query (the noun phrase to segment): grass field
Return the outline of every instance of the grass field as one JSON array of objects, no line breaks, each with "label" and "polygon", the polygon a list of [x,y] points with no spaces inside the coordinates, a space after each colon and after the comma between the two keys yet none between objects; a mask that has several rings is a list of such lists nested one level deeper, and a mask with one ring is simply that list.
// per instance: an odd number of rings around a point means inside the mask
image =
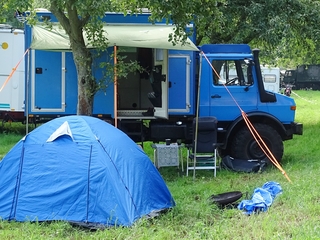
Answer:
[{"label": "grass field", "polygon": [[[320,147],[320,91],[295,91],[292,95],[297,104],[296,121],[304,123],[304,134],[300,136],[294,136],[293,140],[285,142],[285,150],[282,165],[292,182],[288,181],[277,168],[272,167],[261,173],[255,174],[238,173],[222,170],[217,172],[217,177],[213,178],[212,173],[204,171],[197,171],[196,179],[179,174],[175,167],[161,168],[160,172],[165,180],[176,202],[176,206],[170,212],[152,220],[141,219],[129,228],[116,227],[106,230],[90,231],[73,227],[64,222],[42,223],[20,223],[0,221],[0,239],[307,239],[320,239]],[[255,188],[260,187],[268,181],[276,181],[283,187],[283,193],[277,197],[267,212],[249,216],[236,209],[221,209],[209,203],[207,199],[210,195],[236,190],[249,193],[249,198]],[[22,137],[17,134],[2,134],[0,138],[0,155],[2,156]],[[149,144],[145,144],[145,151],[152,157],[152,150]]]}]

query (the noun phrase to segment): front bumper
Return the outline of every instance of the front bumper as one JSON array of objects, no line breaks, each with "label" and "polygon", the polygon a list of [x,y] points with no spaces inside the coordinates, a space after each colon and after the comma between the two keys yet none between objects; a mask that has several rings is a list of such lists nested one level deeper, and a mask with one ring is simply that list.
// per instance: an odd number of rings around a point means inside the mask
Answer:
[{"label": "front bumper", "polygon": [[304,124],[300,123],[293,122],[292,125],[292,133],[298,135],[302,135],[303,133],[303,125]]}]

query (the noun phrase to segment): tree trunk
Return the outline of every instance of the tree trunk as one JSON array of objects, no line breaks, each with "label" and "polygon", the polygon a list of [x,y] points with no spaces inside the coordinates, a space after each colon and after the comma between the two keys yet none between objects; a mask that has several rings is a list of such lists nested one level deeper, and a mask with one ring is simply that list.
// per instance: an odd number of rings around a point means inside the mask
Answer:
[{"label": "tree trunk", "polygon": [[74,60],[77,71],[78,83],[78,94],[77,115],[86,115],[91,116],[93,111],[93,102],[97,87],[96,81],[92,73],[92,65],[93,61],[91,52],[86,47],[83,36],[83,26],[88,22],[89,14],[87,18],[79,18],[77,10],[74,5],[74,1],[66,1],[66,6],[68,13],[68,18],[63,10],[61,10],[65,7],[58,6],[57,1],[51,0],[50,4],[50,8],[51,12],[55,15],[62,26],[65,30],[69,37]]},{"label": "tree trunk", "polygon": [[78,79],[78,96],[77,115],[86,115],[91,116],[93,111],[94,90],[95,80],[92,75],[92,57],[88,49],[80,47],[73,48],[74,61],[76,66]]}]

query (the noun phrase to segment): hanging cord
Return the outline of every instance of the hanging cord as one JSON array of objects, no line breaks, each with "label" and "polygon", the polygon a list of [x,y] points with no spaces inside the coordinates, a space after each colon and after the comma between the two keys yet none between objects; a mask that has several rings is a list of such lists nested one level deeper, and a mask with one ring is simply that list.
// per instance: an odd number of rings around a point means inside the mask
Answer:
[{"label": "hanging cord", "polygon": [[[272,153],[259,134],[250,121],[246,113],[244,112],[235,99],[225,84],[223,84],[226,90],[233,100],[238,107],[245,122],[255,140],[263,152],[268,158],[281,172],[286,178],[290,183],[291,181],[284,169],[281,166]],[[218,77],[220,79],[219,75],[205,54],[202,52],[206,60],[215,73]]]},{"label": "hanging cord", "polygon": [[310,103],[314,103],[315,105],[316,101],[312,101],[302,97],[293,91],[292,90],[292,94],[293,94],[300,98],[301,99],[306,101]]},{"label": "hanging cord", "polygon": [[291,181],[290,179],[275,157],[265,143],[248,118],[246,113],[242,110],[241,111],[242,116],[248,127],[252,135],[259,146],[264,153],[269,159],[282,173],[287,179],[290,183]]},{"label": "hanging cord", "polygon": [[22,57],[16,65],[12,70],[11,72],[5,81],[0,89],[0,93],[9,81],[18,67],[25,56],[28,52],[29,51],[29,47],[25,52]]}]

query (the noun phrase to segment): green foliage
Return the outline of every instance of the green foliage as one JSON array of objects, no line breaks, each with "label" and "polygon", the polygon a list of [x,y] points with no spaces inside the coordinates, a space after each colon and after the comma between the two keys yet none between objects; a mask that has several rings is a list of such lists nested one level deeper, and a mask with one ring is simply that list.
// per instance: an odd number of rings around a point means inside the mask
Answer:
[{"label": "green foliage", "polygon": [[23,28],[23,23],[22,23],[18,21],[14,18],[14,11],[11,10],[13,9],[3,9],[0,14],[0,23],[5,23],[12,26],[14,28]]},{"label": "green foliage", "polygon": [[36,8],[49,9],[50,5],[50,1],[48,0],[33,0],[33,7]]},{"label": "green foliage", "polygon": [[200,1],[167,1],[163,5],[163,1],[145,1],[155,8],[149,7],[154,11],[152,19],[158,19],[162,17],[170,18],[181,27],[193,21],[197,28],[197,44],[212,43],[249,43],[252,47],[256,47],[263,50],[261,56],[264,63],[271,65],[294,66],[304,63],[316,63],[320,61],[318,52],[319,48],[319,33],[318,27],[320,23],[319,8],[319,1],[305,0],[291,0],[293,1],[281,0],[258,1],[229,0],[211,1],[204,0]]},{"label": "green foliage", "polygon": [[271,0],[267,1],[221,0],[199,0],[195,1],[183,0],[179,1],[171,0],[117,0],[101,1],[87,0],[67,2],[61,0],[31,1],[21,0],[23,1],[12,0],[2,3],[2,19],[9,19],[7,13],[17,8],[25,10],[39,7],[57,9],[61,12],[67,11],[66,19],[73,16],[68,12],[72,10],[84,21],[80,24],[88,32],[90,40],[94,42],[95,47],[105,49],[107,41],[101,33],[102,26],[100,19],[106,11],[122,12],[133,15],[147,8],[151,10],[152,14],[150,18],[151,22],[165,19],[176,24],[175,35],[171,35],[169,40],[175,42],[179,40],[183,40],[187,37],[181,34],[187,24],[194,23],[197,28],[197,44],[210,43],[248,43],[263,50],[261,54],[262,60],[265,64],[287,67],[294,67],[301,64],[319,63],[319,33],[318,27],[320,23],[319,8],[319,1],[309,0]]}]

